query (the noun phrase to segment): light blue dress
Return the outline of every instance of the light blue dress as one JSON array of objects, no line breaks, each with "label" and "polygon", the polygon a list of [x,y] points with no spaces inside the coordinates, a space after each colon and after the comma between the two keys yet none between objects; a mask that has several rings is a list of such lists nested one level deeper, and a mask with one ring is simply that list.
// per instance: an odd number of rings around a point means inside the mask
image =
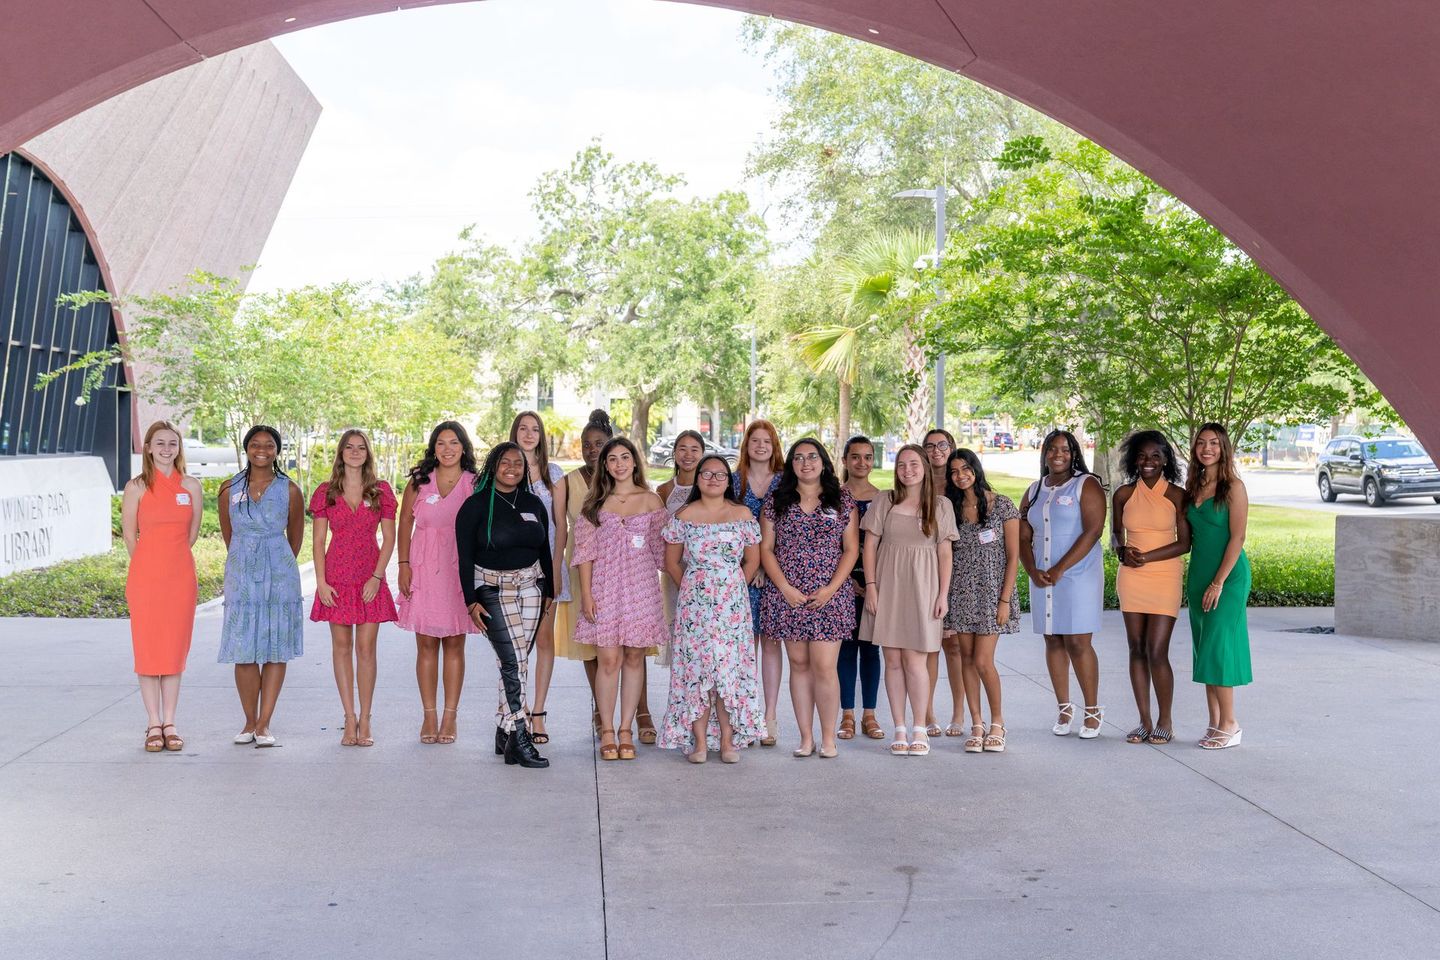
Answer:
[{"label": "light blue dress", "polygon": [[218,663],[262,663],[285,662],[302,655],[304,615],[298,564],[286,536],[289,514],[291,481],[281,476],[272,481],[258,500],[251,500],[244,486],[244,474],[237,474],[230,482],[227,505],[232,533],[224,574],[224,618]]},{"label": "light blue dress", "polygon": [[[1030,598],[1033,630],[1038,633],[1048,635],[1091,634],[1099,630],[1103,605],[1104,570],[1101,545],[1098,541],[1079,563],[1065,571],[1057,586],[1043,589],[1030,581]],[[1080,474],[1053,488],[1040,480],[1029,489],[1026,518],[1032,529],[1032,551],[1037,568],[1047,569],[1060,561],[1082,535],[1081,490],[1086,482],[1100,482],[1091,474]]]},{"label": "light blue dress", "polygon": [[[565,471],[558,464],[549,463],[549,483],[542,485],[532,485],[531,490],[543,503],[549,517],[549,526],[548,530],[550,545],[553,552],[555,537],[555,512],[553,506],[553,485],[564,479]],[[573,599],[570,592],[570,564],[561,563],[559,575],[559,582],[555,602],[569,602]]]}]

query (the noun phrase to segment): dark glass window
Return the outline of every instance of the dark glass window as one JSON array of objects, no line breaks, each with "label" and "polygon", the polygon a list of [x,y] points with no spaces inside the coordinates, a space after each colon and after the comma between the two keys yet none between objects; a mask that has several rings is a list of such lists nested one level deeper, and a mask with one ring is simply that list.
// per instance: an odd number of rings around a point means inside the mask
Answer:
[{"label": "dark glass window", "polygon": [[77,311],[56,302],[64,294],[104,289],[95,254],[82,226],[62,192],[28,160],[14,153],[0,155],[0,336],[0,361],[0,456],[90,454],[103,456],[118,487],[129,478],[131,445],[130,398],[122,364],[109,367],[103,386],[80,405],[84,372],[70,372],[41,391],[34,390],[37,378],[91,353],[117,344],[117,331],[111,307],[99,303]]}]

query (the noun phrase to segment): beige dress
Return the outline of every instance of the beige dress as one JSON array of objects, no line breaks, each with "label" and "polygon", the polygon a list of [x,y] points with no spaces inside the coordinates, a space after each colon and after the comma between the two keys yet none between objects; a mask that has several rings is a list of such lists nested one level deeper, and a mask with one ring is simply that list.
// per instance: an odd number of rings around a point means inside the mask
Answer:
[{"label": "beige dress", "polygon": [[956,541],[958,534],[952,505],[945,497],[936,498],[935,530],[932,536],[924,536],[918,517],[893,512],[889,492],[882,492],[875,497],[861,525],[869,537],[878,538],[875,569],[865,571],[877,588],[877,612],[873,615],[867,611],[862,616],[858,638],[885,647],[935,653],[941,649],[943,619],[931,617],[940,586],[940,570],[936,548],[941,541]]}]

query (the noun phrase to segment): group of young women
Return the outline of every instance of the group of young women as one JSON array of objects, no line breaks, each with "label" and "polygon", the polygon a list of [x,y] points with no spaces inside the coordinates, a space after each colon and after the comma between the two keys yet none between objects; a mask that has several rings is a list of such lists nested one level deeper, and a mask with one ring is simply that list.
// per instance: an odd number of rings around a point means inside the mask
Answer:
[{"label": "group of young women", "polygon": [[[421,744],[455,743],[467,634],[485,634],[500,668],[495,747],[508,764],[544,768],[546,701],[556,655],[585,662],[602,760],[633,760],[638,741],[681,750],[693,762],[738,762],[740,747],[778,743],[777,707],[785,661],[799,736],[795,757],[837,757],[837,741],[856,737],[855,684],[861,687],[860,734],[885,740],[876,712],[882,664],[892,723],[888,750],[896,756],[926,756],[934,736],[962,737],[965,753],[1004,752],[1007,734],[995,655],[998,637],[1019,630],[1018,570],[1029,575],[1033,629],[1042,635],[1058,708],[1053,732],[1095,739],[1103,721],[1093,640],[1103,608],[1105,495],[1072,433],[1053,430],[1042,446],[1042,475],[1016,504],[990,487],[979,458],[940,429],[898,450],[890,492],[870,483],[876,447],[864,436],[845,442],[839,472],[821,441],[802,437],[784,452],[775,426],[761,419],[747,426],[735,470],[692,430],[676,438],[674,478],[652,491],[638,450],[597,410],[581,432],[582,465],[568,474],[550,462],[543,420],[525,411],[479,465],[465,427],[451,420],[436,425],[399,498],[378,476],[368,437],[354,428],[342,435],[329,479],[305,499],[283,470],[279,432],[256,425],[243,438],[246,466],[219,489],[220,528],[228,548],[219,662],[232,663],[245,723],[235,743],[272,746],[271,721],[289,661],[303,653],[303,609],[298,557],[309,512],[316,584],[309,619],[330,624],[333,667],[344,717],[341,745],[370,747],[378,626],[389,621],[416,635]],[[1161,433],[1143,430],[1126,440],[1110,517],[1139,723],[1126,740],[1162,744],[1173,738],[1170,638],[1185,593],[1194,641],[1194,679],[1205,684],[1211,722],[1199,746],[1219,750],[1241,743],[1232,687],[1251,682],[1246,617],[1250,571],[1243,550],[1247,502],[1224,427],[1207,423],[1195,436],[1183,488],[1175,450]],[[133,560],[127,585],[137,672],[149,718],[148,751],[183,749],[173,718],[196,606],[193,546],[203,510],[200,484],[185,475],[180,433],[164,421],[146,431],[142,472],[125,490],[122,527]],[[669,695],[657,729],[646,698],[647,659],[670,668]],[[935,721],[935,689],[944,653],[954,709],[949,727]],[[398,553],[398,599],[385,579],[392,552]],[[1081,688],[1083,713],[1069,696],[1072,669]]]}]

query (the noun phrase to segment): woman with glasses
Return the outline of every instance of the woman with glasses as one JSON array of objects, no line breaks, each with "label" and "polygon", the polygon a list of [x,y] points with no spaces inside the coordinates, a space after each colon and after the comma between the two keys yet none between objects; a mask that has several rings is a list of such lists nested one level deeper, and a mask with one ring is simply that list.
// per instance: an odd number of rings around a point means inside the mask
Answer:
[{"label": "woman with glasses", "polygon": [[666,542],[665,570],[679,588],[672,639],[673,649],[669,703],[660,729],[659,747],[683,749],[691,763],[705,763],[710,748],[718,748],[723,763],[739,761],[739,749],[767,733],[756,675],[753,636],[746,585],[759,566],[760,529],[747,507],[736,499],[729,466],[721,456],[710,454],[700,460],[690,501],[667,522],[661,534]]},{"label": "woman with glasses", "polygon": [[[927,660],[927,670],[929,678],[930,701],[926,714],[926,729],[929,736],[939,736],[942,732],[937,720],[934,701],[939,675],[940,653],[945,655],[947,677],[952,697],[952,721],[944,731],[945,736],[962,736],[964,731],[961,723],[964,706],[963,661],[958,642],[954,634],[947,629],[944,633],[941,650],[930,655]],[[956,448],[955,439],[947,430],[936,428],[926,433],[922,445],[936,495],[943,495],[947,485],[950,456]]]},{"label": "woman with glasses", "polygon": [[833,759],[838,752],[835,742],[839,691],[837,666],[840,642],[851,634],[854,624],[853,592],[849,588],[849,577],[858,553],[858,529],[856,504],[835,475],[830,459],[819,441],[804,438],[791,446],[778,486],[762,508],[761,560],[769,579],[762,592],[761,626],[765,636],[784,642],[790,665],[790,690],[801,738],[795,757],[808,757],[814,752],[813,717],[819,710],[821,734],[820,757]]}]

